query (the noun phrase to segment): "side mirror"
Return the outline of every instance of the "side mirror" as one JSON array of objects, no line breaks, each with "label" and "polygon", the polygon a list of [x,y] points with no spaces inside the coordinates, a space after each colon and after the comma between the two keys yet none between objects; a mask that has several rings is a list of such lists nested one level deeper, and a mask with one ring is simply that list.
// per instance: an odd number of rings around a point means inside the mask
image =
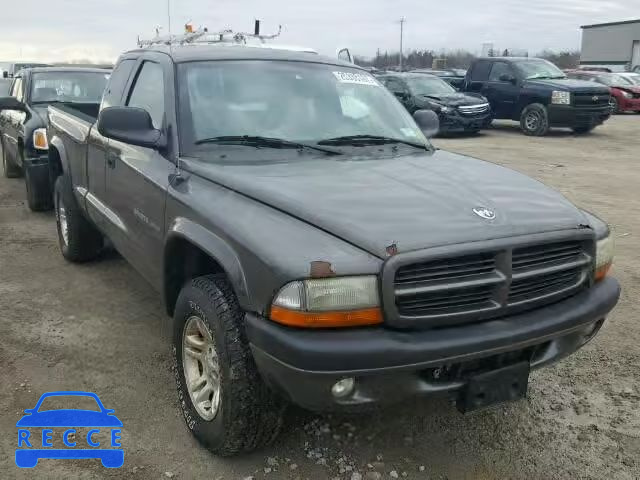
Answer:
[{"label": "side mirror", "polygon": [[439,117],[434,111],[422,109],[423,110],[418,110],[412,115],[415,121],[427,138],[430,138],[436,135],[439,129]]},{"label": "side mirror", "polygon": [[16,110],[26,112],[26,106],[22,102],[18,100],[14,97],[2,97],[0,100],[0,110]]},{"label": "side mirror", "polygon": [[166,144],[165,138],[160,130],[154,128],[151,117],[147,111],[140,108],[115,106],[106,108],[100,112],[98,119],[97,126],[99,133],[105,137],[126,143],[132,145],[156,149],[163,148]]},{"label": "side mirror", "polygon": [[506,74],[500,74],[499,80],[502,82],[514,83],[516,82],[516,78],[513,75],[504,73]]},{"label": "side mirror", "polygon": [[8,71],[3,71],[3,78],[5,78],[5,79],[9,77],[9,75]]}]

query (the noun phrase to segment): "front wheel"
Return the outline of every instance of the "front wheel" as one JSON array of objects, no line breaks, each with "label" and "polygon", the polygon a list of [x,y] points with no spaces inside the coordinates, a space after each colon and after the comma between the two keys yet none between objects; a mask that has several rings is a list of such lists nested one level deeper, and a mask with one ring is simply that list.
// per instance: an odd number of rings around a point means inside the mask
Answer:
[{"label": "front wheel", "polygon": [[526,106],[522,112],[520,122],[521,128],[525,135],[534,136],[544,136],[548,133],[549,129],[548,113],[546,107],[541,104],[536,103]]},{"label": "front wheel", "polygon": [[614,97],[612,96],[610,97],[610,101],[609,103],[611,108],[611,112],[614,114],[620,114],[621,112],[618,100]]},{"label": "front wheel", "polygon": [[54,204],[60,249],[65,259],[77,263],[92,260],[99,254],[103,246],[103,238],[100,232],[83,215],[74,195],[69,177],[62,175],[56,179],[54,191]]},{"label": "front wheel", "polygon": [[223,456],[230,456],[243,452],[248,452],[268,444],[276,438],[281,427],[285,404],[263,382],[256,368],[243,327],[243,314],[231,286],[224,277],[211,275],[196,278],[184,286],[178,298],[175,310],[173,340],[174,370],[180,404],[187,426],[199,442],[216,454]]},{"label": "front wheel", "polygon": [[53,206],[52,195],[49,180],[48,171],[44,170],[47,175],[38,174],[38,172],[31,167],[25,166],[24,170],[28,207],[33,211],[45,211],[50,210]]}]

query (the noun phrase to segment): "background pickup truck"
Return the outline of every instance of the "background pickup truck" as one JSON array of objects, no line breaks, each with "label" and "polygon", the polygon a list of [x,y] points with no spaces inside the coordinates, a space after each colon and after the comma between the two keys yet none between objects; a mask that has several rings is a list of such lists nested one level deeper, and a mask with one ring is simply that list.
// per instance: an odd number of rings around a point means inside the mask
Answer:
[{"label": "background pickup truck", "polygon": [[585,81],[567,79],[566,75],[553,64],[543,59],[507,57],[480,58],[473,62],[467,73],[463,87],[464,91],[483,94],[489,101],[495,118],[519,121],[522,130],[526,135],[545,136],[551,127],[567,127],[580,134],[588,132],[608,119],[611,113],[609,88]]},{"label": "background pickup truck", "polygon": [[50,163],[57,178],[54,197],[61,253],[72,262],[97,258],[105,237],[163,296],[168,314],[173,316],[173,361],[179,401],[187,426],[201,443],[222,456],[254,450],[276,438],[287,402],[314,410],[356,410],[420,395],[449,394],[463,412],[526,396],[530,370],[562,359],[594,338],[619,297],[619,284],[607,274],[614,255],[608,225],[537,181],[497,165],[435,149],[422,132],[437,130],[437,115],[420,109],[412,117],[390,92],[370,74],[354,65],[312,54],[259,47],[158,45],[124,54],[111,75],[98,117],[57,105],[49,107]]},{"label": "background pickup truck", "polygon": [[19,177],[24,173],[28,206],[32,211],[47,210],[52,207],[52,180],[49,175],[47,134],[46,133],[47,120],[46,115],[48,106],[52,104],[67,105],[90,115],[97,116],[99,102],[109,75],[109,70],[71,67],[52,67],[48,68],[28,68],[19,71],[13,79],[8,96],[0,98],[0,144],[5,177]]}]

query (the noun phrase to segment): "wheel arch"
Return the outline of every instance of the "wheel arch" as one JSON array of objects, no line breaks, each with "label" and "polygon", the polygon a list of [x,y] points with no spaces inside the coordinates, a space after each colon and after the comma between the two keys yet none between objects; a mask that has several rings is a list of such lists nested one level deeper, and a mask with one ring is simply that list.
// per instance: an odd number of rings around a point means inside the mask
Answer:
[{"label": "wheel arch", "polygon": [[167,313],[172,316],[181,289],[188,280],[207,274],[224,274],[231,284],[240,304],[245,307],[248,303],[248,288],[244,270],[234,249],[225,241],[217,235],[198,224],[187,219],[177,219],[169,229],[163,255],[163,296]]},{"label": "wheel arch", "polygon": [[68,164],[68,160],[64,144],[58,136],[54,136],[49,143],[49,161],[50,177],[53,183],[57,177],[57,176],[68,173],[69,168]]}]

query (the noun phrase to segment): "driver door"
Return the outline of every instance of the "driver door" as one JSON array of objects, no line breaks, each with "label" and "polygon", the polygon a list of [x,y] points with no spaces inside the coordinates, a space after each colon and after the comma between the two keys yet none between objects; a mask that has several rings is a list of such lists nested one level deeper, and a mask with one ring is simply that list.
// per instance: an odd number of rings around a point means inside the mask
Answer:
[{"label": "driver door", "polygon": [[[2,137],[2,144],[7,160],[11,161],[14,165],[21,165],[21,161],[19,153],[18,142],[23,128],[23,124],[26,117],[24,112],[13,110],[4,110],[0,112],[0,126]],[[10,91],[9,95],[24,103],[24,81],[21,75],[15,78]]]},{"label": "driver door", "polygon": [[517,115],[515,111],[519,96],[520,88],[516,79],[516,76],[510,63],[497,61],[492,64],[489,74],[489,77],[482,94],[487,97],[494,110],[494,118],[511,119]]},{"label": "driver door", "polygon": [[[111,224],[109,237],[123,256],[157,288],[162,277],[165,201],[170,176],[175,170],[175,165],[164,151],[127,144],[121,141],[109,139],[106,154],[105,192],[108,205],[115,215],[116,221]],[[149,54],[136,66],[133,79],[125,96],[124,105],[144,109],[150,114],[154,127],[168,133],[168,117],[173,118],[172,102],[167,92],[173,92],[173,72],[167,56]]]}]

